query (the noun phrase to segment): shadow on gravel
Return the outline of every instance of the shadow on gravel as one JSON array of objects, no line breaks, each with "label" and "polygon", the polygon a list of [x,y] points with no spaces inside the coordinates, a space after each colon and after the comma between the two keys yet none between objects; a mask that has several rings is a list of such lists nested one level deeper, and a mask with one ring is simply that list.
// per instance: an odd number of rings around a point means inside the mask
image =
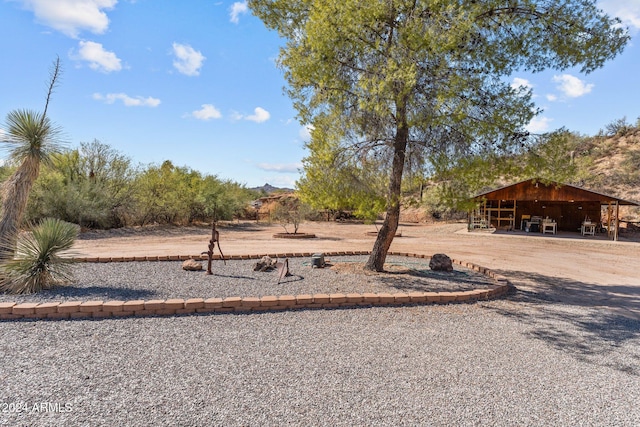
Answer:
[{"label": "shadow on gravel", "polygon": [[570,354],[578,360],[602,364],[611,368],[634,375],[640,375],[640,354],[637,350],[638,346],[626,345],[634,340],[640,342],[640,287],[628,286],[606,286],[581,282],[573,280],[523,272],[501,271],[516,286],[517,291],[502,303],[487,303],[484,307],[502,315],[510,317],[531,327],[529,334],[532,338],[543,341],[559,351]]},{"label": "shadow on gravel", "polygon": [[532,302],[537,301],[555,301],[570,305],[588,307],[605,307],[616,310],[629,310],[633,312],[635,319],[640,319],[640,286],[620,285],[601,285],[577,281],[570,279],[562,278],[527,272],[509,271],[501,271],[497,272],[504,275],[521,291],[519,296],[525,300]]},{"label": "shadow on gravel", "polygon": [[330,237],[317,235],[315,241],[340,241],[344,239],[340,237]]},{"label": "shadow on gravel", "polygon": [[483,276],[459,271],[455,271],[448,273],[442,273],[429,270],[410,270],[410,271],[400,272],[386,271],[384,275],[380,275],[377,280],[392,288],[405,292],[419,291],[420,292],[446,292],[463,291],[477,289],[483,289],[494,283]]},{"label": "shadow on gravel", "polygon": [[[48,290],[42,291],[37,294],[39,297],[53,301],[69,301],[80,300],[84,301],[95,300],[132,300],[149,299],[157,295],[155,291],[144,289],[135,289],[105,286],[85,286],[81,287],[72,285],[73,286],[63,286]],[[28,302],[30,295],[19,295],[13,296],[12,301],[21,302]]]},{"label": "shadow on gravel", "polygon": [[213,273],[210,277],[216,278],[214,277],[223,278],[239,279],[252,280],[256,280],[256,278],[255,277],[236,275],[226,275],[217,273]]},{"label": "shadow on gravel", "polygon": [[280,281],[280,284],[296,282],[304,280],[304,277],[299,275],[293,274],[289,276],[284,278]]}]

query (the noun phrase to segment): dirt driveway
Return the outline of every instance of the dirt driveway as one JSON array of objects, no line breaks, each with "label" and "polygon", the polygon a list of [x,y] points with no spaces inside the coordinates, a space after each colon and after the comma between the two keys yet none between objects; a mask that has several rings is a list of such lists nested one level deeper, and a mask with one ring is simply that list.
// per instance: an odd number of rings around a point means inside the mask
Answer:
[{"label": "dirt driveway", "polygon": [[[601,237],[583,237],[576,233],[560,233],[554,236],[516,232],[484,233],[468,233],[462,223],[441,225],[405,224],[400,226],[401,237],[395,238],[391,250],[426,254],[445,253],[453,258],[473,262],[495,270],[508,277],[521,292],[520,297],[531,296],[573,304],[607,308],[640,319],[640,239],[622,239],[616,243]],[[371,250],[375,237],[366,234],[376,229],[373,225],[328,222],[304,223],[299,231],[317,234],[315,239],[273,239],[273,234],[283,231],[281,226],[249,222],[229,224],[219,227],[221,247],[225,255],[300,252],[322,252],[352,250]],[[207,250],[211,231],[206,227],[171,228],[163,227],[154,229],[128,229],[105,232],[100,231],[84,233],[74,247],[79,256],[194,255]]]}]

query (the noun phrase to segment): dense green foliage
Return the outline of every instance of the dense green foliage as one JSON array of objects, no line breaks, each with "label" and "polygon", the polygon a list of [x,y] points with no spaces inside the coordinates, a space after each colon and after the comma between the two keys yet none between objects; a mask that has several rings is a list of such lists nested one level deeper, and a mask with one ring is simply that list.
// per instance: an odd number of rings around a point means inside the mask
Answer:
[{"label": "dense green foliage", "polygon": [[136,201],[135,222],[141,225],[152,223],[191,223],[195,221],[209,221],[213,219],[220,219],[229,220],[241,213],[249,201],[257,196],[242,185],[229,181],[222,181],[213,176],[204,176],[200,173],[185,167],[176,167],[170,161],[166,161],[160,166],[151,166],[137,176],[133,184],[135,189]]},{"label": "dense green foliage", "polygon": [[455,160],[434,162],[438,166],[433,168],[427,179],[430,185],[431,202],[439,204],[442,210],[450,209],[466,211],[472,208],[470,198],[481,192],[505,184],[531,178],[539,178],[543,181],[552,181],[564,183],[575,183],[579,174],[578,168],[574,158],[575,151],[583,138],[564,129],[532,137],[529,144],[507,155],[490,154],[469,156]]},{"label": "dense green foliage", "polygon": [[[79,148],[68,150],[53,156],[49,164],[42,169],[40,176],[35,182],[25,216],[26,221],[37,221],[46,217],[56,218],[90,228],[111,228],[129,225],[164,224],[186,224],[196,222],[209,222],[215,219],[230,220],[241,214],[249,201],[257,197],[255,193],[235,182],[221,180],[214,176],[205,175],[185,167],[178,167],[166,160],[161,166],[149,165],[145,167],[134,165],[131,159],[95,139],[92,143],[81,143]],[[8,175],[12,168],[8,166],[0,168],[0,177]]]},{"label": "dense green foliage", "polygon": [[21,235],[17,242],[16,256],[0,265],[0,292],[17,294],[32,293],[70,282],[71,277],[70,265],[72,261],[69,257],[62,257],[62,252],[67,251],[71,248],[78,234],[78,229],[76,225],[55,219],[48,218],[44,220],[29,232]]},{"label": "dense green foliage", "polygon": [[31,221],[46,217],[54,217],[86,227],[103,228],[117,227],[125,224],[127,210],[135,201],[132,183],[137,171],[132,167],[131,160],[95,139],[92,143],[81,143],[79,148],[66,151],[52,158],[51,165],[43,169],[41,176],[34,187],[28,207],[27,216]]},{"label": "dense green foliage", "polygon": [[306,146],[312,154],[303,160],[304,174],[296,184],[303,201],[316,209],[327,210],[335,212],[344,211],[349,211],[359,218],[371,221],[376,219],[380,213],[384,210],[386,181],[380,171],[379,159],[365,152],[359,157],[352,155],[338,146],[336,138],[314,137]]}]

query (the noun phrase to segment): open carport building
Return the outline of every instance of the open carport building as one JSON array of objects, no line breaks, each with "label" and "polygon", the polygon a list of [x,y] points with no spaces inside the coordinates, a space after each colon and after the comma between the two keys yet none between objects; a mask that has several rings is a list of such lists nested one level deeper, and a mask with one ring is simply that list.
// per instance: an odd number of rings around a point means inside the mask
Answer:
[{"label": "open carport building", "polygon": [[584,231],[584,223],[597,224],[597,229],[607,230],[613,239],[617,240],[619,225],[619,206],[640,206],[640,204],[601,193],[570,185],[553,182],[544,182],[539,179],[530,179],[480,194],[474,197],[478,207],[470,216],[470,229],[493,227],[497,229],[526,229],[532,222],[547,220],[556,224],[553,228],[562,231]]}]

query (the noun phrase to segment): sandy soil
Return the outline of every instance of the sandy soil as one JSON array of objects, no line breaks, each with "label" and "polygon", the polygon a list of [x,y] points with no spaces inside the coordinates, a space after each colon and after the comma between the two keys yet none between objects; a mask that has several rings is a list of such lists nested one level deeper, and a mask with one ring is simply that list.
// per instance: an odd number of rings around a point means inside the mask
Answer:
[{"label": "sandy soil", "polygon": [[[529,234],[520,232],[468,233],[463,223],[430,225],[418,224],[403,224],[400,228],[403,237],[396,237],[390,250],[425,254],[444,253],[453,258],[473,262],[495,270],[508,277],[524,296],[528,295],[573,304],[597,306],[614,310],[620,314],[640,318],[640,237],[630,238],[623,237],[617,242],[608,241],[604,236],[583,237],[578,233],[561,233],[554,235]],[[366,234],[375,230],[374,225],[328,222],[304,223],[298,231],[317,234],[315,239],[273,239],[273,234],[283,231],[281,226],[250,222],[219,225],[221,248],[225,255],[300,252],[322,252],[352,250],[371,250],[375,237]],[[73,248],[78,256],[193,255],[206,251],[210,236],[209,227],[162,227],[142,229],[84,232]]]}]

